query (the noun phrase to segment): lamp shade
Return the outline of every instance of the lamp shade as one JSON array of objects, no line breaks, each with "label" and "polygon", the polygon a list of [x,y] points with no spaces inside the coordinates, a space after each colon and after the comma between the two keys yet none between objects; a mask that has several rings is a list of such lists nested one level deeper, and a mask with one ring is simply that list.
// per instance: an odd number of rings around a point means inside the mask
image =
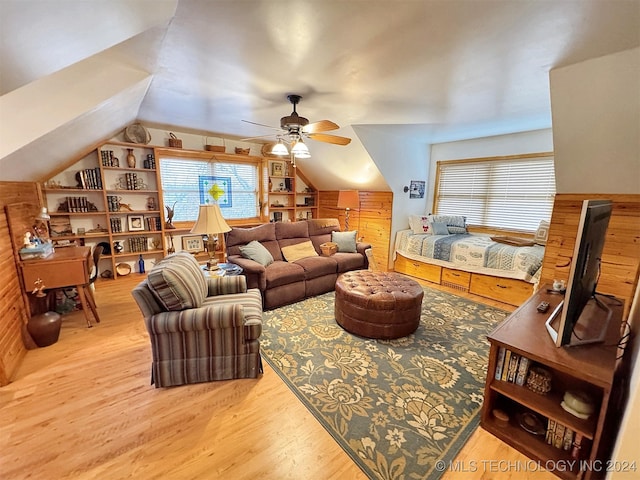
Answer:
[{"label": "lamp shade", "polygon": [[271,153],[274,155],[288,155],[289,153],[287,148],[282,141],[283,140],[278,140],[278,143],[275,144],[272,149]]},{"label": "lamp shade", "polygon": [[358,191],[354,190],[340,190],[338,196],[337,207],[347,209],[355,209],[359,208],[359,195]]},{"label": "lamp shade", "polygon": [[198,218],[194,226],[189,232],[199,234],[214,234],[229,232],[231,229],[224,219],[221,212],[219,205],[215,204],[209,204],[207,205],[199,205],[199,211]]},{"label": "lamp shade", "polygon": [[291,152],[297,157],[300,158],[309,158],[310,154],[308,148],[301,139],[299,139],[292,148]]}]

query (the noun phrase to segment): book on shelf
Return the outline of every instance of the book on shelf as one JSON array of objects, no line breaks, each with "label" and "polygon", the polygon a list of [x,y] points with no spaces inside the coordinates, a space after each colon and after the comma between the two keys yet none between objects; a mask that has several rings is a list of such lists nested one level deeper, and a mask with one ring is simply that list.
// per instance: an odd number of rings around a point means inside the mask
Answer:
[{"label": "book on shelf", "polygon": [[501,378],[502,381],[507,381],[508,375],[508,366],[509,366],[512,353],[510,350],[506,350],[505,355],[504,363],[503,366],[503,370]]},{"label": "book on shelf", "polygon": [[500,380],[502,375],[504,362],[505,358],[506,349],[503,347],[499,347],[495,373],[495,378],[496,380]]},{"label": "book on shelf", "polygon": [[520,355],[512,352],[508,368],[507,381],[511,383],[514,383],[516,375],[518,368],[518,364],[520,359]]},{"label": "book on shelf", "polygon": [[553,444],[553,438],[556,426],[556,422],[552,419],[548,419],[548,424],[545,436],[545,439],[546,443],[550,445]]},{"label": "book on shelf", "polygon": [[520,386],[524,386],[529,369],[530,361],[527,357],[521,356],[515,380],[515,383]]},{"label": "book on shelf", "polygon": [[574,434],[573,430],[567,427],[565,427],[562,449],[566,451],[571,451],[574,435]]},{"label": "book on shelf", "polygon": [[552,445],[556,448],[560,449],[563,447],[565,430],[566,427],[562,424],[556,422],[556,425],[553,437],[553,441]]}]

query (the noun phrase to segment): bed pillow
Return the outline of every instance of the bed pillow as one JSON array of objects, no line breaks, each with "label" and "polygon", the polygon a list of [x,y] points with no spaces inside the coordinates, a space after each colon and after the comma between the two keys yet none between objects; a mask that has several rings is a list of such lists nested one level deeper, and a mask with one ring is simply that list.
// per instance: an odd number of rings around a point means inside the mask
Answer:
[{"label": "bed pillow", "polygon": [[265,267],[269,265],[274,262],[273,256],[271,254],[259,241],[253,240],[246,245],[239,247],[240,252],[243,257],[253,260]]},{"label": "bed pillow", "polygon": [[331,242],[335,242],[338,246],[338,252],[349,253],[357,253],[356,244],[356,231],[348,231],[346,232],[332,232]]},{"label": "bed pillow", "polygon": [[319,256],[310,240],[301,243],[284,247],[281,250],[284,257],[287,262],[294,262],[301,259],[315,256]]},{"label": "bed pillow", "polygon": [[429,222],[438,222],[446,224],[450,234],[462,234],[467,233],[466,222],[466,217],[458,215],[429,215]]},{"label": "bed pillow", "polygon": [[431,223],[429,220],[429,216],[424,216],[412,215],[413,219],[411,223],[414,225],[411,228],[414,234],[431,234]]},{"label": "bed pillow", "polygon": [[534,243],[541,245],[546,245],[549,231],[550,223],[546,221],[542,220],[539,224],[534,237]]},{"label": "bed pillow", "polygon": [[431,230],[430,230],[432,235],[449,235],[450,233],[447,225],[443,222],[431,222]]}]

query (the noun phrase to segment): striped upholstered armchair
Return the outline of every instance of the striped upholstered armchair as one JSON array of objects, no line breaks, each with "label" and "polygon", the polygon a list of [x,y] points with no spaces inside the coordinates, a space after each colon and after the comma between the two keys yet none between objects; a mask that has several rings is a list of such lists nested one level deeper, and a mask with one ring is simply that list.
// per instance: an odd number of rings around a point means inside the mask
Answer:
[{"label": "striped upholstered armchair", "polygon": [[262,299],[258,289],[247,290],[245,276],[205,277],[194,257],[186,252],[181,252],[166,257],[150,270],[146,279],[133,289],[132,294],[142,312],[151,343],[152,355],[151,381],[157,388],[186,384],[238,378],[256,378],[262,371],[259,347],[259,340],[262,330]]}]

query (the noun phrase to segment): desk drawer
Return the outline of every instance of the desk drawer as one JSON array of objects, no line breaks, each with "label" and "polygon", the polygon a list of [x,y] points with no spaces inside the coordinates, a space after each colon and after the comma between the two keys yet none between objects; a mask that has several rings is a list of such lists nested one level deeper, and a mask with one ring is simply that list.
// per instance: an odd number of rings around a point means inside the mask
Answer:
[{"label": "desk drawer", "polygon": [[22,266],[22,272],[26,291],[31,292],[35,287],[35,282],[39,278],[43,281],[46,289],[57,288],[79,285],[88,283],[88,273],[85,269],[85,263],[81,261],[76,262],[56,263],[49,263],[41,262],[31,265],[25,262]]}]

